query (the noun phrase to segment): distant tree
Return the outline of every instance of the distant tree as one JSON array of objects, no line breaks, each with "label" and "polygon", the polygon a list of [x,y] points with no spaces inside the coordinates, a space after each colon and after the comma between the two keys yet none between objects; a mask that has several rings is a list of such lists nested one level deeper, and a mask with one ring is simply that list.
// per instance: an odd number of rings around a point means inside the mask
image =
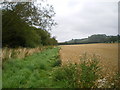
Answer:
[{"label": "distant tree", "polygon": [[77,39],[72,39],[72,40],[61,43],[58,43],[63,45],[66,44],[82,44],[95,43],[111,43],[120,42],[120,35],[114,36],[108,36],[104,34],[96,34],[92,35],[87,37],[89,38]]},{"label": "distant tree", "polygon": [[120,44],[120,35],[118,33],[117,38],[118,36],[118,41]]},{"label": "distant tree", "polygon": [[104,34],[95,34],[97,35],[93,35],[88,38],[89,42],[101,42],[101,43],[106,41],[106,35]]},{"label": "distant tree", "polygon": [[40,36],[39,37],[41,40],[41,44],[44,45],[56,45],[57,43],[57,39],[56,41],[55,37],[51,37],[50,33],[47,31],[37,28],[34,28],[33,26],[33,30],[37,32],[36,33]]},{"label": "distant tree", "polygon": [[75,38],[74,43],[77,43],[77,39],[76,40]]},{"label": "distant tree", "polygon": [[113,43],[117,42],[118,38],[117,36],[110,36],[109,39],[109,41]]},{"label": "distant tree", "polygon": [[51,44],[53,45],[57,45],[58,42],[57,41],[55,37],[52,37],[51,40]]}]

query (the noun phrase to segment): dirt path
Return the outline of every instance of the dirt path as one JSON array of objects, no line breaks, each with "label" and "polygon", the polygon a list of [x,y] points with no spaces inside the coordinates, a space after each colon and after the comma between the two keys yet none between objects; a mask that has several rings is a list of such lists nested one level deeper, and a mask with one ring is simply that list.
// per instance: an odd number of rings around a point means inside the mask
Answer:
[{"label": "dirt path", "polygon": [[80,60],[80,56],[85,53],[89,54],[90,55],[95,54],[99,56],[100,56],[100,63],[104,68],[105,73],[108,72],[109,74],[115,72],[117,72],[118,68],[118,44],[82,44],[80,45],[63,45],[59,46],[61,47],[60,53],[62,62],[62,65],[64,65],[70,62],[79,62]]}]

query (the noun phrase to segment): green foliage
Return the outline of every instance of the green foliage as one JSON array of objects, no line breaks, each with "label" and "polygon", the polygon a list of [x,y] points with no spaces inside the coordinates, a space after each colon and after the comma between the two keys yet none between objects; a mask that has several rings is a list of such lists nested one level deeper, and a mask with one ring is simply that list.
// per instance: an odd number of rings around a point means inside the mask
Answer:
[{"label": "green foliage", "polygon": [[56,61],[53,65],[53,67],[58,66],[62,65],[61,64],[61,60],[60,59],[56,60]]},{"label": "green foliage", "polygon": [[[50,34],[47,30],[46,28],[50,29],[53,25],[54,27],[54,22],[52,18],[54,15],[53,7],[49,6],[48,7],[46,11],[46,8],[40,10],[40,8],[33,3],[26,2],[24,3],[9,3],[7,2],[2,4],[3,5],[2,12],[3,10],[2,17],[2,34],[3,38],[2,39],[3,43],[3,47],[6,46],[14,48],[17,47],[21,46],[24,47],[35,47],[41,45],[53,45],[57,44],[57,42],[55,38],[51,38]],[[39,26],[39,29],[35,27],[38,26]],[[48,17],[49,15],[49,19]]]},{"label": "green foliage", "polygon": [[40,69],[46,70],[46,68],[45,64],[40,64]]},{"label": "green foliage", "polygon": [[68,88],[77,88],[77,81],[76,83],[78,76],[77,78],[77,74],[76,65],[74,64],[70,64],[70,65],[62,67],[61,67],[57,69],[56,70],[54,73],[54,80],[58,82],[56,83],[58,83],[62,82],[63,84],[63,86],[61,87]]},{"label": "green foliage", "polygon": [[99,62],[97,57],[96,59],[96,56],[93,56],[91,60],[92,61],[89,61],[87,56],[85,54],[81,59],[81,64],[70,64],[59,68],[55,70],[54,75],[54,80],[58,82],[58,83],[63,82],[63,86],[61,87],[72,88],[89,88],[96,87],[95,85],[95,81],[100,77],[99,75],[100,67],[98,65]]},{"label": "green foliage", "polygon": [[[101,69],[99,65],[99,59],[98,57],[94,55],[90,58],[87,57],[87,54],[84,54],[80,59],[80,63],[78,64],[70,64],[62,66],[61,65],[60,67],[61,63],[58,63],[59,59],[60,58],[58,53],[59,49],[60,48],[49,47],[48,48],[40,53],[33,54],[32,56],[29,56],[23,59],[15,59],[7,60],[7,61],[3,63],[3,68],[2,72],[3,78],[2,76],[3,82],[3,88],[49,88],[47,87],[52,88],[93,88],[100,87],[101,85],[101,84],[97,86],[98,80],[103,82],[104,81],[100,76],[101,70]],[[109,86],[113,88],[119,88],[119,83],[120,75],[116,76],[109,82],[107,80],[107,85],[106,83],[105,87]],[[102,83],[102,84],[103,85],[105,83]]]},{"label": "green foliage", "polygon": [[51,36],[49,32],[38,28],[33,28],[33,31],[34,29],[39,36],[41,40],[41,44],[44,45],[57,45],[57,39],[56,41],[55,37],[50,38],[52,37]]},{"label": "green foliage", "polygon": [[96,34],[98,35],[93,35],[89,37],[88,36],[88,41],[91,42],[99,42],[104,43],[106,39],[107,36],[104,34]]},{"label": "green foliage", "polygon": [[3,33],[2,31],[3,37],[3,46],[16,47],[20,46],[25,47],[36,47],[34,46],[40,45],[40,39],[38,35],[37,36],[36,32],[31,29],[31,27],[30,27],[24,22],[19,19],[20,18],[15,15],[13,16],[18,18],[14,18],[14,22],[10,22],[8,25],[8,28],[6,25],[6,18],[7,20],[11,19],[11,15],[8,16],[8,15],[5,16],[3,16]]},{"label": "green foliage", "polygon": [[57,48],[51,48],[53,49],[48,49],[42,52],[43,53],[38,53],[34,54],[31,56],[29,56],[23,59],[15,59],[7,60],[7,61],[3,63],[3,88],[37,88],[48,87],[52,87],[56,84],[53,83],[53,79],[51,78],[53,78],[52,74],[53,70],[53,66],[52,66],[56,61],[54,57],[56,56],[57,57],[59,49]]},{"label": "green foliage", "polygon": [[66,44],[64,45],[69,44],[67,45],[72,44],[83,44],[96,43],[115,43],[120,42],[120,36],[119,35],[115,36],[108,36],[104,34],[95,34],[88,37],[89,38],[77,39],[73,39],[69,41],[67,41],[63,43],[58,43],[60,44],[64,44],[62,45]]},{"label": "green foliage", "polygon": [[60,56],[58,54],[56,57],[55,55],[53,59],[56,61],[53,63],[53,67],[58,66],[62,65],[61,64]]},{"label": "green foliage", "polygon": [[81,72],[80,79],[81,87],[84,88],[90,88],[95,86],[95,79],[96,81],[99,77],[98,71],[99,72],[100,71],[100,67],[98,66],[99,62],[98,59],[94,54],[93,57],[90,59],[88,59],[86,55],[86,53],[81,59],[81,66],[80,64]]},{"label": "green foliage", "polygon": [[116,73],[112,79],[110,83],[109,81],[109,85],[111,85],[111,88],[120,88],[120,74],[118,73]]},{"label": "green foliage", "polygon": [[[31,25],[38,26],[43,29],[47,30],[52,29],[50,28],[56,24],[57,23],[53,20],[53,16],[55,15],[54,9],[52,5],[46,4],[45,3],[41,1],[39,4],[35,4],[34,2],[3,2],[2,5],[3,9],[2,7],[3,14],[6,12],[10,11],[13,12],[24,21],[25,21],[28,25],[33,26]],[[10,18],[13,19],[13,18],[14,17]]]}]

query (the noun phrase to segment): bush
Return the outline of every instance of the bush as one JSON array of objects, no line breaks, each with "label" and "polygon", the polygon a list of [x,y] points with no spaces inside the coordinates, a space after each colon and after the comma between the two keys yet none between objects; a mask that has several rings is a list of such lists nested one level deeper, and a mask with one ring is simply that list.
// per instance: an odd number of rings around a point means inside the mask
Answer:
[{"label": "bush", "polygon": [[53,67],[58,66],[62,65],[61,64],[61,60],[59,58],[57,61],[56,60],[53,66]]},{"label": "bush", "polygon": [[99,72],[101,68],[98,66],[99,61],[97,57],[96,57],[94,54],[92,58],[88,59],[86,54],[85,53],[81,59],[81,63],[80,66],[81,70],[80,79],[80,87],[85,88],[97,87],[95,86],[95,82],[99,77]]},{"label": "bush", "polygon": [[115,88],[120,88],[120,74],[117,73],[114,77],[113,80],[112,85],[113,83],[112,87]]},{"label": "bush", "polygon": [[110,77],[106,78],[107,83],[102,87],[116,88],[120,88],[120,74],[119,73],[115,73],[112,78]]},{"label": "bush", "polygon": [[62,65],[61,64],[60,55],[58,55],[54,57],[55,61],[53,65],[53,67],[58,66]]},{"label": "bush", "polygon": [[55,79],[54,77],[54,80],[60,82],[64,82],[63,87],[72,88],[89,88],[96,87],[95,85],[95,81],[99,78],[99,74],[100,68],[98,64],[99,62],[98,58],[97,58],[94,54],[92,58],[88,59],[87,55],[85,53],[82,58],[81,56],[80,63],[81,64],[71,64],[64,66],[61,67],[55,70],[54,75]]},{"label": "bush", "polygon": [[54,80],[58,82],[63,82],[64,87],[63,85],[63,87],[70,88],[74,88],[78,86],[76,86],[77,82],[76,84],[77,79],[76,75],[77,75],[76,69],[76,65],[74,64],[70,64],[70,65],[62,67],[56,69],[54,73]]},{"label": "bush", "polygon": [[45,64],[40,64],[40,69],[46,70],[46,68]]}]

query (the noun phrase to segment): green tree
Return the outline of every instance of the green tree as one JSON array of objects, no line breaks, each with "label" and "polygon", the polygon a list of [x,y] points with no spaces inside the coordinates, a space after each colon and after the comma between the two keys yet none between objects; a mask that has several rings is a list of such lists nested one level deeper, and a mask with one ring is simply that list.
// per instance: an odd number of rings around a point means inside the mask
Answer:
[{"label": "green tree", "polygon": [[106,40],[106,35],[104,34],[97,34],[93,35],[89,37],[88,38],[88,42],[100,42],[104,43]]},{"label": "green tree", "polygon": [[118,37],[116,36],[110,36],[109,39],[110,43],[114,43],[118,41]]},{"label": "green tree", "polygon": [[[14,12],[15,14],[31,26],[37,26],[44,30],[50,30],[52,26],[56,25],[56,23],[53,19],[53,18],[55,14],[53,6],[52,6],[48,4],[45,6],[41,5],[44,3],[42,1],[39,5],[38,3],[36,6],[34,2],[13,2],[15,3],[11,2],[4,2],[3,4],[2,2],[3,9],[2,7],[3,14],[3,16],[5,12],[10,11]],[[12,18],[14,18],[13,16]]]},{"label": "green tree", "polygon": [[[3,32],[2,31],[3,36],[3,46],[16,47],[20,46],[25,47],[33,47],[37,46],[41,44],[45,45],[49,45],[48,41],[50,40],[50,32],[49,34],[47,30],[50,30],[53,25],[55,25],[55,23],[53,19],[51,18],[53,17],[55,13],[54,14],[53,7],[48,5],[47,4],[48,8],[37,6],[33,3],[23,2],[25,3],[2,3],[3,5],[2,12],[3,10],[2,17],[3,17],[2,20],[3,24],[2,22]],[[35,27],[39,26],[39,29]]]},{"label": "green tree", "polygon": [[[20,46],[26,47],[28,46],[33,47],[38,44],[40,44],[39,38],[35,31],[33,31],[31,27],[27,25],[28,24],[23,21],[15,14],[9,12],[2,16],[3,22],[2,20],[3,24],[2,22],[3,30],[2,32],[3,36],[2,40],[3,42],[3,46],[15,47]],[[15,18],[10,18],[13,17]],[[9,27],[6,27],[7,26]]]}]

